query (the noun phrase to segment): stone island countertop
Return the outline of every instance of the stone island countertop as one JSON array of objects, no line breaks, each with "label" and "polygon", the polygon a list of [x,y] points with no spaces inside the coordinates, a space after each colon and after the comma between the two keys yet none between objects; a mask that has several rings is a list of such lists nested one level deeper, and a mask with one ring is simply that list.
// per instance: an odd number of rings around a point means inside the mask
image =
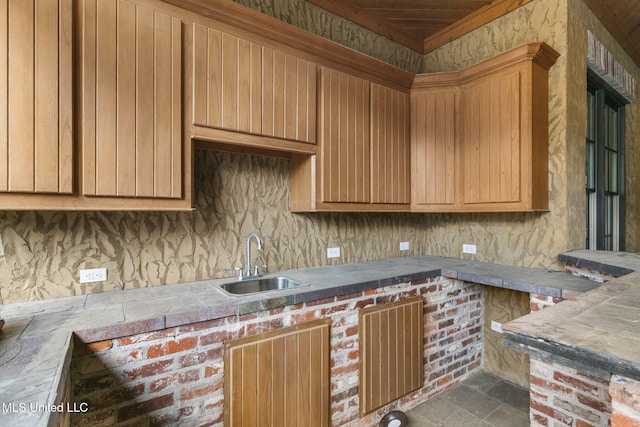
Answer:
[{"label": "stone island countertop", "polygon": [[277,272],[279,274],[301,282],[306,286],[235,297],[228,296],[219,289],[220,285],[234,279],[206,280],[180,284],[69,297],[35,302],[11,304],[0,307],[0,317],[7,322],[0,332],[0,421],[3,426],[34,426],[55,424],[60,410],[83,410],[59,406],[65,382],[60,380],[67,374],[74,343],[74,336],[86,343],[164,329],[170,327],[259,311],[408,282],[442,276],[470,282],[563,298],[570,298],[598,287],[597,283],[564,272],[502,265],[435,256],[418,256]]},{"label": "stone island countertop", "polygon": [[515,349],[577,369],[605,376],[616,374],[640,381],[640,254],[598,251],[573,251],[559,256],[565,263],[618,276],[624,274],[587,293],[504,324],[504,344]]}]

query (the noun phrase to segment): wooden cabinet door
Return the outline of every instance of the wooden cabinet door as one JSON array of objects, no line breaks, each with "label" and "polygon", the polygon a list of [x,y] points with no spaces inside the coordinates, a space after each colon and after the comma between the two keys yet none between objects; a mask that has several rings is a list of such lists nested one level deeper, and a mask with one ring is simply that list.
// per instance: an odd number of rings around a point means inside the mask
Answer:
[{"label": "wooden cabinet door", "polygon": [[520,115],[522,104],[520,97],[520,73],[516,71],[504,75],[500,74],[467,85],[461,89],[462,128],[461,143],[461,170],[463,174],[462,191],[462,203],[466,205],[489,203],[498,205],[505,203],[519,203],[522,199],[521,189],[522,155],[521,149],[526,133],[521,139],[521,126]]},{"label": "wooden cabinet door", "polygon": [[80,4],[79,23],[80,27],[81,113],[82,191],[85,196],[143,197],[148,198],[180,198],[182,194],[182,32],[180,19],[153,9],[148,6],[124,0],[85,0]]},{"label": "wooden cabinet door", "polygon": [[73,193],[72,52],[72,9],[71,0],[0,0],[0,192],[45,193]]},{"label": "wooden cabinet door", "polygon": [[359,78],[328,68],[321,68],[320,77],[319,109],[318,120],[319,124],[320,164],[321,179],[320,184],[320,201],[325,202],[337,202],[366,203],[370,202],[370,171],[369,82]]},{"label": "wooden cabinet door", "polygon": [[377,84],[371,83],[371,106],[370,110],[371,130],[371,203],[410,203],[410,174],[411,170],[410,159],[410,99],[409,94]]},{"label": "wooden cabinet door", "polygon": [[225,343],[224,377],[225,405],[224,425],[230,427],[255,426],[302,426],[319,427],[330,426],[330,319],[320,319],[287,328],[236,340]]},{"label": "wooden cabinet door", "polygon": [[412,114],[412,208],[438,210],[450,210],[456,203],[457,171],[456,146],[456,89],[440,91],[417,91],[412,94],[411,104]]},{"label": "wooden cabinet door", "polygon": [[316,65],[310,62],[286,53],[201,24],[196,23],[193,27],[193,40],[194,98],[193,121],[196,126],[224,129],[303,142],[316,142]]}]

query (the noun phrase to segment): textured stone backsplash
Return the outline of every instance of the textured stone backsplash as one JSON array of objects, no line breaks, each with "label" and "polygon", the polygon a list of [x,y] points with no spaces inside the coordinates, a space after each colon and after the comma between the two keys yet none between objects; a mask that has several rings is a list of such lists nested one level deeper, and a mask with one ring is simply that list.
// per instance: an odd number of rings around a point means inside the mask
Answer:
[{"label": "textured stone backsplash", "polygon": [[[550,250],[549,234],[535,225],[545,221],[545,214],[468,214],[464,215],[389,213],[332,213],[294,214],[288,210],[290,161],[286,159],[197,150],[195,158],[196,208],[193,212],[0,212],[0,303],[7,303],[142,287],[229,276],[224,270],[244,263],[245,238],[255,231],[265,240],[264,251],[259,255],[272,271],[421,254],[432,254],[527,266],[555,266],[557,251]],[[79,284],[78,276],[79,269],[107,267],[108,281],[101,283]],[[326,246],[341,246],[341,259],[327,261]],[[461,255],[462,243],[476,243],[478,255]],[[399,241],[410,241],[411,250],[399,252]]]}]

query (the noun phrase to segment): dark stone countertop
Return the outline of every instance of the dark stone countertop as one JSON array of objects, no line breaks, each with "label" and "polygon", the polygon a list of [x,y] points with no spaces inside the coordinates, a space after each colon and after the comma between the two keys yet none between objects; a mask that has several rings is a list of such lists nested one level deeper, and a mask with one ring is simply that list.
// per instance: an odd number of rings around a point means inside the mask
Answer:
[{"label": "dark stone countertop", "polygon": [[640,292],[640,258],[638,254],[598,251],[572,251],[559,257],[567,264],[616,276],[624,275],[609,281],[592,291],[504,324],[503,340],[505,345],[532,355],[606,378],[613,373],[640,381]]},{"label": "dark stone countertop", "polygon": [[559,271],[518,267],[433,256],[417,256],[277,272],[306,285],[297,288],[236,297],[230,297],[219,289],[220,285],[234,279],[206,280],[180,284],[52,299],[43,301],[5,305],[0,307],[0,317],[7,323],[0,331],[0,405],[0,421],[3,426],[47,425],[56,414],[51,411],[29,411],[29,404],[54,406],[61,395],[62,379],[67,372],[73,348],[74,335],[85,342],[92,342],[159,330],[171,327],[300,303],[439,276],[487,285],[557,297],[570,298],[598,287],[597,283]]}]

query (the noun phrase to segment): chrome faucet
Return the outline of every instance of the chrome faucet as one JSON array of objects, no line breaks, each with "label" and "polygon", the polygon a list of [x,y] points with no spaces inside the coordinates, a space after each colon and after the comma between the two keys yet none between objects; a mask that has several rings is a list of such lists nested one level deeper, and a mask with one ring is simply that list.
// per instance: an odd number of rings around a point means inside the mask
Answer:
[{"label": "chrome faucet", "polygon": [[258,270],[260,267],[264,268],[267,266],[256,266],[253,272],[252,270],[251,257],[251,240],[255,239],[257,243],[257,249],[262,252],[262,241],[258,235],[253,233],[248,236],[246,243],[246,256],[245,254],[246,269],[243,278],[250,278],[259,277],[259,273]]}]

